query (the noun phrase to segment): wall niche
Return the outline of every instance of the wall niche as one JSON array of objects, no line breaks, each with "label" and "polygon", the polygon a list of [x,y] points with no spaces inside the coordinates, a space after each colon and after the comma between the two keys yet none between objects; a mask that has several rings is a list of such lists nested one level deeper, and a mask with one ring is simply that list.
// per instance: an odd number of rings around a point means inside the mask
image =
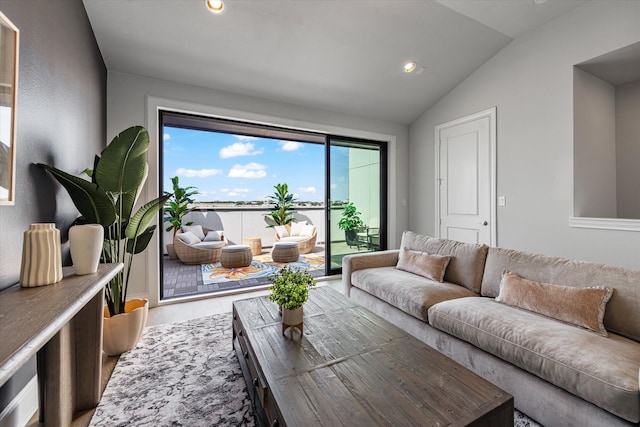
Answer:
[{"label": "wall niche", "polygon": [[[574,109],[574,219],[583,218],[633,220],[640,220],[640,42],[628,46],[575,65],[573,71]],[[629,222],[631,229],[637,230],[638,225]],[[594,227],[599,228],[617,228],[613,227]]]}]

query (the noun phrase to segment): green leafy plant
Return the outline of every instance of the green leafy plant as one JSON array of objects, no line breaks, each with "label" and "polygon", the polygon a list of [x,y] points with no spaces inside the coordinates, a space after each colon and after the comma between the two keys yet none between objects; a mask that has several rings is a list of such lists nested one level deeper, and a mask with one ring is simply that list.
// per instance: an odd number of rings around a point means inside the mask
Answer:
[{"label": "green leafy plant", "polygon": [[360,219],[361,212],[357,211],[355,205],[351,202],[345,206],[340,219],[338,223],[338,227],[342,230],[347,231],[356,230],[365,226],[364,222]]},{"label": "green leafy plant", "polygon": [[307,271],[301,270],[296,270],[286,265],[270,278],[272,284],[269,289],[271,293],[268,297],[270,300],[283,307],[290,310],[294,310],[300,308],[308,299],[309,293],[309,289],[316,285],[316,281]]},{"label": "green leafy plant", "polygon": [[143,205],[134,214],[133,209],[148,175],[148,165],[146,157],[149,146],[149,136],[145,127],[135,126],[127,129],[117,135],[95,160],[93,170],[87,168],[86,173],[91,177],[91,181],[86,180],[45,164],[37,164],[48,171],[67,191],[80,214],[79,223],[93,223],[102,225],[105,229],[102,262],[123,262],[124,268],[109,283],[105,288],[105,297],[111,316],[124,313],[132,264],[135,255],[144,251],[152,238],[156,225],[150,225],[155,216],[171,195],[166,194]]},{"label": "green leafy plant", "polygon": [[[180,187],[179,182],[179,177],[177,176],[171,178],[173,189],[173,194],[165,191],[164,194],[169,196],[169,198],[165,204],[163,210],[164,215],[163,222],[170,224],[166,229],[167,232],[173,230],[173,238],[178,230],[183,226],[182,220],[187,214],[193,210],[192,204],[195,202],[192,196],[199,194],[196,188],[192,186]],[[188,222],[183,225],[192,225],[192,222]]]},{"label": "green leafy plant", "polygon": [[273,210],[265,216],[265,220],[268,224],[268,228],[274,227],[276,225],[285,225],[290,223],[294,220],[296,211],[295,212],[293,202],[298,199],[294,199],[294,195],[289,193],[287,183],[282,184],[277,184],[273,187],[276,189],[273,196],[269,196],[270,203],[274,204]]}]

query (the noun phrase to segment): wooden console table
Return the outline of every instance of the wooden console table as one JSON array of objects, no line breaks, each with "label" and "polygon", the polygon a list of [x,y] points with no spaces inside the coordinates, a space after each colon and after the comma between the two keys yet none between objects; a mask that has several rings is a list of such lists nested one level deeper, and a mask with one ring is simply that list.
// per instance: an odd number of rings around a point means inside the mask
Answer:
[{"label": "wooden console table", "polygon": [[67,426],[71,424],[76,413],[96,407],[100,399],[100,389],[102,357],[104,286],[123,268],[123,264],[100,264],[97,272],[89,275],[76,276],[72,267],[65,267],[63,280],[53,285],[31,288],[23,288],[18,285],[0,292],[0,383],[0,387],[36,354],[37,359],[40,405],[40,417],[45,426]]}]

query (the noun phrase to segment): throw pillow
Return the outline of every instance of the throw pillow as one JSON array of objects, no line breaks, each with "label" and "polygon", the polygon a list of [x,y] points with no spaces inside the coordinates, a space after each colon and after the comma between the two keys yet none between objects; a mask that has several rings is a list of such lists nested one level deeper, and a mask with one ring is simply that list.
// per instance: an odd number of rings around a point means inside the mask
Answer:
[{"label": "throw pillow", "polygon": [[201,239],[200,239],[193,233],[189,231],[185,232],[176,234],[176,237],[186,244],[192,245],[201,242]]},{"label": "throw pillow", "polygon": [[275,225],[274,228],[279,238],[289,237],[289,234],[285,226],[281,225]]},{"label": "throw pillow", "polygon": [[544,283],[528,280],[505,270],[501,279],[499,295],[495,300],[502,303],[537,313],[560,321],[591,330],[605,337],[608,335],[603,323],[606,305],[612,295],[612,289],[607,287],[592,287],[582,288]]},{"label": "throw pillow", "polygon": [[446,268],[449,263],[451,257],[410,250],[402,247],[396,268],[402,270],[416,274],[438,282],[442,282],[445,274]]},{"label": "throw pillow", "polygon": [[291,222],[290,227],[291,225],[291,231],[290,235],[293,236],[299,236],[301,233],[303,227],[307,224],[305,220],[300,222]]},{"label": "throw pillow", "polygon": [[201,242],[205,237],[203,229],[201,225],[192,225],[190,226],[183,226],[181,227],[183,232],[189,232],[193,233],[196,237],[198,237]]},{"label": "throw pillow", "polygon": [[203,241],[207,242],[214,241],[220,241],[222,237],[220,233],[217,231],[209,231],[203,240]]},{"label": "throw pillow", "polygon": [[300,236],[309,237],[313,236],[313,234],[315,230],[315,226],[308,224],[303,226],[301,231],[300,232]]}]

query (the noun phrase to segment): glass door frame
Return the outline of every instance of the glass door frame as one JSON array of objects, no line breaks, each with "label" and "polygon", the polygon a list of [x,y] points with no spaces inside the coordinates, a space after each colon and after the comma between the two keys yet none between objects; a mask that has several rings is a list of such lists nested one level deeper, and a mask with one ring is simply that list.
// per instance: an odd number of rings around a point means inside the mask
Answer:
[{"label": "glass door frame", "polygon": [[[387,225],[388,214],[388,141],[377,141],[330,134],[326,136],[325,150],[325,180],[325,265],[325,272],[326,276],[342,274],[342,265],[338,268],[332,268],[331,254],[331,244],[332,240],[331,225],[331,147],[336,145],[349,147],[369,149],[373,147],[379,152],[380,160],[380,189],[379,194],[380,210],[379,214],[380,224],[380,246],[378,250],[387,250]],[[334,144],[334,141],[339,141],[341,144]]]}]

